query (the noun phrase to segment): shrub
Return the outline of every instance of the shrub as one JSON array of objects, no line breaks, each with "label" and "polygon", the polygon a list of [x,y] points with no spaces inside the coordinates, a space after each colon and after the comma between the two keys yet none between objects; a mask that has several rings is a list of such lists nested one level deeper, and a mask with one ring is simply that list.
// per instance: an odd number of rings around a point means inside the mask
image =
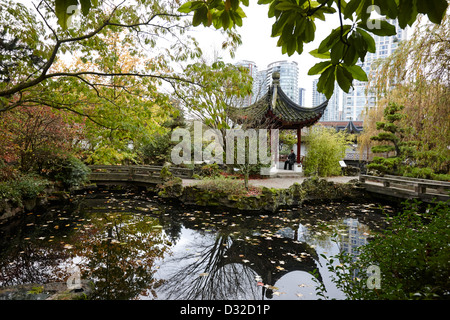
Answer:
[{"label": "shrub", "polygon": [[140,157],[145,164],[162,165],[166,162],[170,161],[170,153],[172,149],[173,145],[170,134],[155,134],[149,142],[145,144],[140,147],[138,152]]},{"label": "shrub", "polygon": [[36,197],[49,185],[49,181],[38,176],[34,174],[22,174],[15,177],[17,179],[0,182],[0,199],[7,199],[18,205],[21,205],[23,199],[31,199]]},{"label": "shrub", "polygon": [[305,169],[304,168],[305,175],[332,176],[341,174],[341,168],[338,162],[344,158],[344,156],[348,141],[348,137],[343,131],[336,133],[334,129],[328,129],[321,126],[311,128],[306,140],[308,144],[308,151],[306,155],[304,163]]},{"label": "shrub", "polygon": [[[450,241],[450,217],[449,202],[445,203],[441,202],[435,205],[431,205],[425,210],[419,211],[419,202],[407,204],[403,212],[393,217],[389,217],[390,227],[382,234],[377,235],[374,239],[366,245],[357,249],[360,253],[357,260],[344,252],[336,256],[342,264],[333,265],[334,259],[328,260],[328,269],[334,273],[333,282],[351,299],[450,299],[450,266],[448,245]],[[372,265],[380,267],[380,289],[368,289],[367,282],[369,276],[365,271]]]},{"label": "shrub", "polygon": [[32,174],[25,175],[20,179],[15,181],[11,181],[14,187],[18,190],[21,195],[22,199],[31,199],[37,197],[49,184],[48,180],[42,178],[36,175]]},{"label": "shrub", "polygon": [[213,163],[211,164],[207,164],[201,167],[199,175],[205,177],[215,177],[220,175],[220,171],[221,171],[218,164],[217,163]]},{"label": "shrub", "polygon": [[216,177],[212,178],[207,177],[197,183],[195,187],[212,192],[220,193],[224,193],[228,195],[242,196],[246,195],[249,191],[254,193],[258,190],[258,194],[262,189],[253,186],[251,190],[247,190],[243,181],[241,180],[231,179],[221,176]]},{"label": "shrub", "polygon": [[409,177],[425,179],[431,179],[431,178],[433,174],[433,170],[430,168],[420,168],[416,167],[410,168],[412,167],[407,167],[404,172],[403,175]]},{"label": "shrub", "polygon": [[65,158],[63,157],[56,158],[46,163],[42,171],[48,178],[52,180],[59,181],[67,188],[79,186],[87,182],[90,173],[90,169],[80,160],[75,157],[71,155]]}]

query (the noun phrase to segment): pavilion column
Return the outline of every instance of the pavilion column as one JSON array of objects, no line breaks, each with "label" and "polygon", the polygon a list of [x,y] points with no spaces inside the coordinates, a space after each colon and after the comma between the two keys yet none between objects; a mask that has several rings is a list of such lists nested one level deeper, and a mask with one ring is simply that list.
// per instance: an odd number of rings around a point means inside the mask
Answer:
[{"label": "pavilion column", "polygon": [[300,160],[301,146],[301,127],[298,127],[297,130],[297,160],[297,164],[300,164]]}]

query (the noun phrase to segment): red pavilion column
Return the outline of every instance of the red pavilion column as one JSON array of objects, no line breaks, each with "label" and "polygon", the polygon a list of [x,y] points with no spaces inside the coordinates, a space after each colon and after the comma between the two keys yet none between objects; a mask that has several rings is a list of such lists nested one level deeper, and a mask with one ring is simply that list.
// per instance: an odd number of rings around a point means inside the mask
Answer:
[{"label": "red pavilion column", "polygon": [[301,146],[301,127],[298,127],[297,130],[297,160],[297,164],[300,164],[300,160]]}]

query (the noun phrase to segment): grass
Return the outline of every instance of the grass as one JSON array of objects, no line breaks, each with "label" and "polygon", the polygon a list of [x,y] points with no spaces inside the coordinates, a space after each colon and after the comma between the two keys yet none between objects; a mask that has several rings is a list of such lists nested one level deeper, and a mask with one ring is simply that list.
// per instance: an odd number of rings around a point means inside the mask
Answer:
[{"label": "grass", "polygon": [[212,192],[224,193],[226,194],[240,196],[253,196],[261,194],[263,188],[255,186],[249,186],[248,191],[245,187],[243,180],[233,179],[221,176],[213,177],[214,178],[208,177],[204,178],[196,184],[198,188]]}]

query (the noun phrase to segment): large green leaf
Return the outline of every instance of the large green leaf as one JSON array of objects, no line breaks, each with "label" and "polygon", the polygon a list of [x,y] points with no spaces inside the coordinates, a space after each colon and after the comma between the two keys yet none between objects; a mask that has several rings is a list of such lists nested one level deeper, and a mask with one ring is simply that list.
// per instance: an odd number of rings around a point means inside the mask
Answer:
[{"label": "large green leaf", "polygon": [[330,54],[329,52],[321,53],[318,52],[318,49],[315,49],[309,52],[312,56],[313,56],[320,59],[330,59]]},{"label": "large green leaf", "polygon": [[335,74],[335,69],[336,69],[334,65],[330,65],[327,69],[324,70],[319,78],[319,80],[317,84],[317,90],[325,95],[327,99],[330,99],[332,95],[334,90]]},{"label": "large green leaf", "polygon": [[330,55],[331,61],[334,64],[338,64],[339,62],[344,56],[347,45],[341,41],[339,41],[335,43],[331,49]]},{"label": "large green leaf", "polygon": [[316,64],[313,67],[312,66],[308,72],[308,75],[313,75],[320,74],[327,68],[331,65],[331,61],[323,61]]},{"label": "large green leaf", "polygon": [[440,24],[446,12],[448,5],[448,1],[444,0],[417,0],[417,12],[427,14],[428,17],[431,22],[438,24]]},{"label": "large green leaf", "polygon": [[341,65],[337,65],[336,68],[336,79],[338,83],[338,84],[344,92],[348,93],[352,83],[353,78],[352,74],[343,67]]},{"label": "large green leaf", "polygon": [[376,35],[381,36],[391,36],[396,34],[396,30],[394,25],[391,24],[384,20],[374,19],[369,19],[366,21],[358,23],[358,26]]},{"label": "large green leaf", "polygon": [[[318,50],[319,53],[324,53],[330,50],[333,45],[338,41],[340,40],[341,31],[341,27],[335,28],[337,29],[332,30],[330,34],[320,43]],[[342,28],[342,33],[344,37],[348,32],[349,32],[352,27],[351,25],[344,25]]]},{"label": "large green leaf", "polygon": [[356,79],[360,81],[368,81],[368,79],[367,75],[363,69],[360,66],[356,65],[350,65],[352,66],[347,65],[343,65],[344,68],[349,72],[350,72],[354,79]]},{"label": "large green leaf", "polygon": [[398,9],[398,19],[399,25],[403,30],[408,24],[411,26],[417,15],[417,8],[414,0],[399,0]]},{"label": "large green leaf", "polygon": [[367,45],[367,51],[373,53],[377,52],[376,51],[376,47],[375,42],[372,36],[361,28],[356,28],[357,32],[362,36]]},{"label": "large green leaf", "polygon": [[87,16],[91,7],[91,1],[89,0],[80,0],[81,7],[81,11],[84,16]]},{"label": "large green leaf", "polygon": [[71,15],[76,11],[74,10],[78,4],[78,0],[55,0],[55,12],[58,20],[58,24],[60,25],[63,30],[66,30],[68,26],[68,20]]},{"label": "large green leaf", "polygon": [[361,1],[359,0],[352,0],[348,2],[343,12],[344,14],[344,18],[347,19],[351,19],[353,14],[356,12],[357,8],[361,5]]}]

